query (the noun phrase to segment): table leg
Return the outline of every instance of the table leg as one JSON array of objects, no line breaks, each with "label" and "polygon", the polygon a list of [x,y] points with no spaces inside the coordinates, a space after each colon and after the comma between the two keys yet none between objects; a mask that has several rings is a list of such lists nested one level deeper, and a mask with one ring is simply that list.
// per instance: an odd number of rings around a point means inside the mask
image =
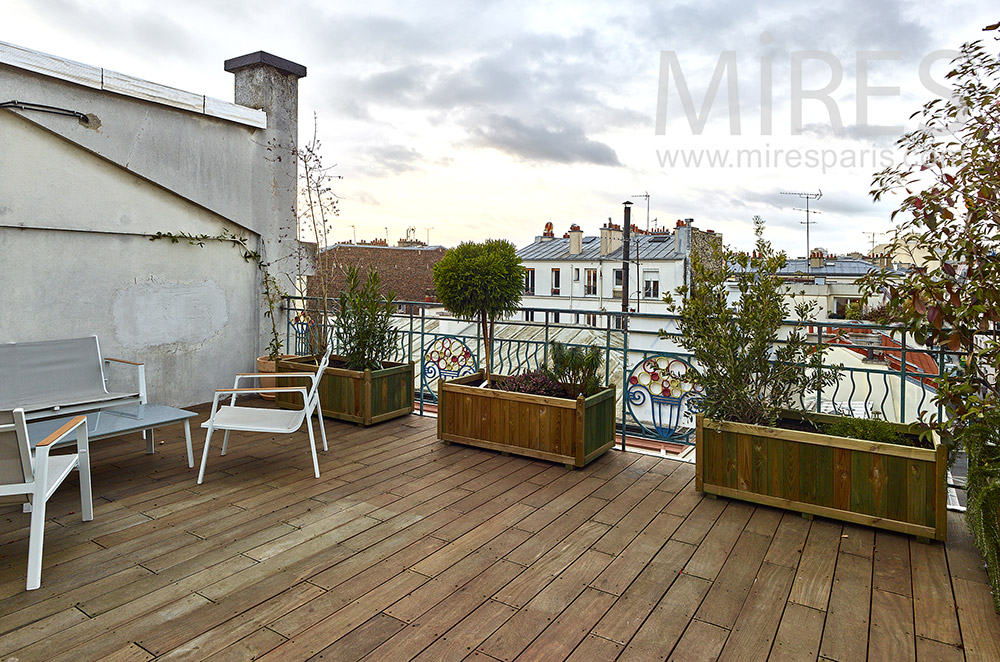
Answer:
[{"label": "table leg", "polygon": [[155,450],[154,438],[153,429],[148,429],[143,431],[146,442],[146,454],[153,454]]},{"label": "table leg", "polygon": [[192,446],[190,427],[190,423],[188,419],[185,419],[184,422],[185,434],[187,450],[187,455],[189,466],[189,468],[193,468],[194,464]]}]

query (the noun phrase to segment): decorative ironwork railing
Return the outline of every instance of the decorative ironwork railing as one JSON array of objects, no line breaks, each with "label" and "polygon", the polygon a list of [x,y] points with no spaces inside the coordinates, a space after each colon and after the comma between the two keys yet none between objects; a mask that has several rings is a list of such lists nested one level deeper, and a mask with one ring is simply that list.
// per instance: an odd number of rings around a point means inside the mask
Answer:
[{"label": "decorative ironwork railing", "polygon": [[[697,410],[700,385],[689,374],[695,366],[680,344],[676,316],[584,310],[525,308],[512,319],[497,323],[492,359],[495,373],[516,374],[546,365],[551,340],[557,340],[571,346],[598,346],[602,349],[605,383],[615,384],[620,405],[617,423],[622,436],[692,444],[693,415]],[[921,347],[897,329],[876,325],[826,321],[808,329],[811,343],[831,346],[830,365],[840,365],[838,382],[818,392],[808,393],[800,402],[801,408],[858,416],[878,416],[888,420],[912,422],[925,412],[942,416],[943,412],[932,403],[934,379],[947,367],[957,365],[957,358],[944,347]],[[486,350],[477,325],[449,317],[437,303],[399,302],[395,320],[398,336],[394,354],[387,360],[416,362],[417,413],[424,415],[436,401],[437,380],[475,373],[484,362]],[[308,328],[301,320],[318,320],[325,314],[330,325],[336,325],[336,311],[321,311],[313,299],[286,298],[289,323],[285,343],[296,353],[308,352]]]}]

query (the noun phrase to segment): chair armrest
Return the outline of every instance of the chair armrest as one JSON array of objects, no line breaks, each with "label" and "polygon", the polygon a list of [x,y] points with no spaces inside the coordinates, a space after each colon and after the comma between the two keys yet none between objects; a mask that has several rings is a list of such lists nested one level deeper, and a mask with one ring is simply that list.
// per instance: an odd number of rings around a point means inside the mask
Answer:
[{"label": "chair armrest", "polygon": [[105,357],[104,360],[106,362],[113,362],[131,365],[137,366],[141,366],[146,364],[140,362],[136,362],[115,358],[109,357]]},{"label": "chair armrest", "polygon": [[145,364],[140,362],[135,362],[116,358],[106,357],[103,360],[105,364],[112,362],[134,366],[137,372],[137,378],[140,403],[144,404],[147,403],[147,389],[145,375]]},{"label": "chair armrest", "polygon": [[300,372],[296,373],[237,373],[236,378],[251,378],[270,377],[274,378],[285,377],[314,377],[316,373],[309,373]]},{"label": "chair armrest", "polygon": [[70,433],[86,423],[86,416],[81,415],[75,417],[53,432],[44,439],[36,444],[36,448],[41,447],[47,447],[60,441]]},{"label": "chair armrest", "polygon": [[263,393],[278,392],[295,391],[305,393],[306,389],[303,387],[268,387],[264,388],[240,388],[216,389],[215,393]]}]

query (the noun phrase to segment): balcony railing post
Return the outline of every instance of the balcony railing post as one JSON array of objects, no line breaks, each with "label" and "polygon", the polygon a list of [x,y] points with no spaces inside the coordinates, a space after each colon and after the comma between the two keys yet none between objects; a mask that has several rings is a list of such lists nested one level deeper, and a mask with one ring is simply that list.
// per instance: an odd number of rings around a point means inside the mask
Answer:
[{"label": "balcony railing post", "polygon": [[421,306],[420,335],[420,355],[419,374],[418,379],[421,385],[420,390],[420,396],[419,415],[424,416],[424,406],[425,394],[423,390],[425,384],[425,380],[423,360],[423,356],[425,344],[425,320],[426,306]]},{"label": "balcony railing post", "polygon": [[[816,411],[821,413],[822,387],[822,366],[820,369],[819,382],[817,383],[816,394]],[[817,349],[822,352],[823,346],[823,325],[817,325]]]},{"label": "balcony railing post", "polygon": [[[945,358],[945,343],[938,344],[938,380],[942,379],[944,374]],[[939,422],[943,419],[944,407],[943,402],[939,400],[937,406],[937,413]]]},{"label": "balcony railing post", "polygon": [[621,423],[622,452],[626,450],[626,419],[627,397],[625,394],[628,382],[628,333],[629,319],[628,314],[622,313],[622,320],[623,342],[623,353],[622,372],[623,376],[622,383],[622,400]]},{"label": "balcony railing post", "polygon": [[898,417],[898,422],[905,422],[907,379],[906,381],[907,365],[907,335],[905,329],[901,335],[900,370],[900,409]]},{"label": "balcony railing post", "polygon": [[543,362],[543,366],[547,366],[548,362],[549,332],[550,326],[549,311],[545,310],[544,333]]},{"label": "balcony railing post", "polygon": [[610,316],[605,315],[606,323],[605,361],[605,382],[607,385],[610,381],[610,358],[611,336],[611,323]]},{"label": "balcony railing post", "polygon": [[285,346],[286,350],[291,351],[291,343],[290,345],[292,322],[293,316],[291,313],[291,297],[286,297],[285,299],[287,304],[286,309],[286,335]]}]

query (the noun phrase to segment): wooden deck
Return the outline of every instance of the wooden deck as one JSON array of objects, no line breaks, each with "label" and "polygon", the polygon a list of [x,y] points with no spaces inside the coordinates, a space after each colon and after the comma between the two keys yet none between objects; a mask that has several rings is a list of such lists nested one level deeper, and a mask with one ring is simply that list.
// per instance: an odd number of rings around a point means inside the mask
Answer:
[{"label": "wooden deck", "polygon": [[613,450],[582,471],[438,442],[434,419],[411,416],[368,429],[328,421],[331,451],[321,454],[321,480],[313,479],[304,432],[291,437],[234,434],[226,458],[213,452],[203,486],[184,460],[181,426],[164,428],[155,455],[147,456],[137,435],[93,444],[95,520],[81,523],[76,486],[66,486],[50,501],[41,590],[24,591],[28,517],[7,500],[0,505],[0,660],[369,660],[373,661],[434,660],[737,660],[999,660],[1000,620],[994,615],[982,565],[957,515],[950,520],[949,544],[922,544],[903,536],[721,499],[707,499],[694,491],[692,464]]}]

